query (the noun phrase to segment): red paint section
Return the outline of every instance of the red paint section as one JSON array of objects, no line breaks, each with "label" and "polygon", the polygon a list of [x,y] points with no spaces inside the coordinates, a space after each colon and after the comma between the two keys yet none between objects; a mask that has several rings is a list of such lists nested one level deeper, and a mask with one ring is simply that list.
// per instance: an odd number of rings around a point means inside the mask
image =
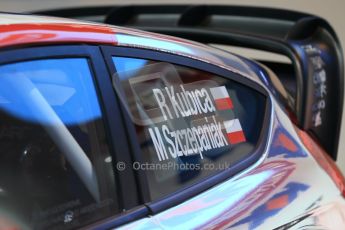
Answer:
[{"label": "red paint section", "polygon": [[344,198],[345,196],[345,179],[343,175],[332,158],[324,151],[322,147],[309,136],[309,134],[295,126],[296,131],[304,145],[312,155],[317,162],[324,170],[330,177],[336,185],[343,196]]},{"label": "red paint section", "polygon": [[288,199],[288,195],[283,195],[281,196],[276,198],[269,201],[268,202],[266,208],[267,206],[267,210],[269,210],[280,209],[284,207],[289,203]]},{"label": "red paint section", "polygon": [[215,101],[217,109],[220,110],[222,110],[233,109],[233,105],[232,100],[228,97],[226,98],[216,99]]},{"label": "red paint section", "polygon": [[277,140],[276,145],[285,147],[287,149],[291,152],[295,152],[299,149],[298,148],[294,142],[286,135],[282,133],[281,132],[278,136],[278,142]]},{"label": "red paint section", "polygon": [[3,230],[20,230],[21,228],[20,226],[14,223],[15,222],[11,220],[4,216],[0,216],[0,229]]},{"label": "red paint section", "polygon": [[244,137],[244,132],[242,131],[235,131],[237,132],[227,133],[228,139],[231,144],[235,144],[245,142],[246,140],[245,135]]},{"label": "red paint section", "polygon": [[20,24],[0,25],[0,47],[27,44],[52,43],[82,43],[105,44],[116,45],[115,34],[114,30],[111,28],[106,26],[71,23],[52,23],[48,24],[41,23],[43,24]]}]

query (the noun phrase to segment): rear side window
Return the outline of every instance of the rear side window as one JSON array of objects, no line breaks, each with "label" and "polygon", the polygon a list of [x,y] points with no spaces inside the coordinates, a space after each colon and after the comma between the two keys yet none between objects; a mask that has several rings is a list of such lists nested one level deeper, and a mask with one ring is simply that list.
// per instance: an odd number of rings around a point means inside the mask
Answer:
[{"label": "rear side window", "polygon": [[133,166],[134,170],[145,170],[148,180],[151,199],[155,200],[191,185],[206,178],[231,167],[252,155],[257,146],[261,131],[265,114],[266,102],[265,96],[253,89],[229,79],[203,71],[170,63],[123,57],[112,57],[117,72],[113,78],[115,88],[127,108],[135,127],[144,162],[134,162]]},{"label": "rear side window", "polygon": [[115,196],[115,185],[109,149],[105,134],[102,118],[102,114],[87,59],[79,58],[64,59],[36,60],[0,66],[0,217],[11,223],[16,223],[25,229],[70,229],[83,226],[118,212],[117,202]]}]

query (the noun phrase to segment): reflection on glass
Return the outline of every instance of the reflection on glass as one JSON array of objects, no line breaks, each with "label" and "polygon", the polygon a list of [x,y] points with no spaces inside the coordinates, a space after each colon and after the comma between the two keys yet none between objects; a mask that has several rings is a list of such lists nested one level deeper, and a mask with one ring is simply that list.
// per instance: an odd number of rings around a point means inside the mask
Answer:
[{"label": "reflection on glass", "polygon": [[226,78],[195,69],[169,63],[135,58],[119,57],[112,57],[117,72],[113,77],[114,87],[132,120],[135,126],[144,161],[150,166],[151,170],[145,170],[149,184],[151,196],[153,200],[157,199],[193,184],[225,170],[252,155],[259,138],[265,110],[265,99],[263,95],[245,86]]},{"label": "reflection on glass", "polygon": [[27,228],[34,229],[71,229],[114,214],[116,210],[116,204],[113,198],[114,192],[114,180],[111,165],[104,162],[104,158],[111,157],[105,137],[101,112],[87,59],[80,58],[67,59],[36,60],[0,66],[0,186],[6,193],[3,197],[0,193],[0,212]]}]

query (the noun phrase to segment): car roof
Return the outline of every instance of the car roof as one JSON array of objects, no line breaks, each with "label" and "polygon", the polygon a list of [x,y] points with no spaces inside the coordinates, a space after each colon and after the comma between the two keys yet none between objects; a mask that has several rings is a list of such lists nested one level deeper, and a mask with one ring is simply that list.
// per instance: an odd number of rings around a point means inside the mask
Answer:
[{"label": "car roof", "polygon": [[115,33],[110,27],[87,23],[79,22],[74,20],[41,16],[25,15],[0,13],[0,48],[5,47],[21,45],[26,45],[50,43],[68,43],[83,42],[94,43],[115,44],[115,37],[111,35]]},{"label": "car roof", "polygon": [[[116,33],[120,33],[136,35],[150,34],[152,37],[152,33],[130,29],[126,29],[109,25],[63,18],[34,15],[4,13],[0,13],[0,47],[11,46],[21,44],[46,43],[57,43],[61,42],[65,43],[72,42],[83,42],[103,44],[101,43],[109,44],[108,43],[116,45],[117,43],[114,36]],[[196,42],[188,41],[183,39],[170,37],[171,41],[177,41],[181,42],[197,44]],[[163,38],[167,39],[168,36],[155,34],[157,38]]]},{"label": "car roof", "polygon": [[141,48],[155,50],[185,56],[220,66],[227,69],[247,77],[257,82],[261,83],[258,77],[251,70],[247,63],[244,59],[221,50],[210,47],[200,43],[170,36],[132,29],[92,22],[82,21],[71,19],[43,16],[22,14],[0,13],[0,48],[22,47],[36,45],[65,44],[86,44],[109,45],[131,47]]}]

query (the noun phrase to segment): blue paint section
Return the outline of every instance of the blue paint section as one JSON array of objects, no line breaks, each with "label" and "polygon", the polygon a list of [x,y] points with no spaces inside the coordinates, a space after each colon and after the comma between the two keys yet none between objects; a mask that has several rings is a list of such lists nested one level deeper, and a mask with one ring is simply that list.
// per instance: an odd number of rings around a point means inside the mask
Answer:
[{"label": "blue paint section", "polygon": [[[271,146],[271,150],[269,154],[269,157],[282,156],[280,157],[289,158],[303,158],[308,157],[307,151],[306,153],[295,140],[289,133],[289,132],[284,129],[280,127],[278,127],[275,131],[274,135],[273,136],[273,141]],[[281,139],[280,140],[280,136],[285,136],[285,137],[292,145],[296,146],[296,151],[292,151],[286,146],[290,143],[283,143]]]}]

